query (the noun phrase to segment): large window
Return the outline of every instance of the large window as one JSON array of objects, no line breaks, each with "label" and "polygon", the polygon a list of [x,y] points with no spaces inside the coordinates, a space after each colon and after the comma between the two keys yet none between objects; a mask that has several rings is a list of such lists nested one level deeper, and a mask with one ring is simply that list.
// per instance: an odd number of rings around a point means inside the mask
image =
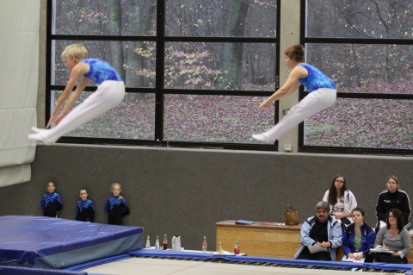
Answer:
[{"label": "large window", "polygon": [[302,26],[302,40],[306,48],[306,62],[316,65],[334,79],[338,87],[338,100],[334,106],[305,121],[303,134],[300,142],[303,149],[314,149],[319,151],[323,148],[334,149],[372,150],[413,151],[413,2],[408,0],[374,0],[368,1],[346,0],[301,0],[306,19]]},{"label": "large window", "polygon": [[[91,1],[85,0],[49,0],[49,37],[48,52],[50,66],[47,97],[49,105],[48,117],[68,78],[68,71],[59,55],[66,45],[73,43],[84,43],[89,51],[89,56],[107,60],[119,71],[126,84],[126,98],[120,105],[98,118],[73,131],[61,139],[73,142],[127,143],[132,144],[149,143],[180,143],[208,145],[222,147],[242,147],[246,145],[265,150],[277,150],[274,146],[262,145],[252,139],[251,134],[260,132],[274,124],[277,119],[277,106],[258,112],[259,103],[276,89],[278,50],[278,0],[156,0],[112,1],[106,0]],[[78,104],[96,88],[89,86],[78,101]]]},{"label": "large window", "polygon": [[[264,145],[251,139],[251,135],[268,129],[278,121],[278,101],[273,108],[258,109],[259,103],[278,89],[279,64],[282,50],[279,45],[280,37],[295,37],[306,47],[306,62],[315,65],[334,79],[338,87],[338,99],[335,105],[306,120],[300,125],[298,139],[299,151],[331,152],[376,152],[408,154],[413,153],[413,2],[409,0],[301,0],[296,12],[301,12],[300,33],[282,31],[280,22],[288,24],[289,14],[280,14],[280,5],[290,0],[129,0],[48,0],[48,30],[47,119],[68,78],[68,71],[59,55],[66,45],[76,42],[85,44],[89,50],[89,56],[105,59],[119,71],[126,84],[127,97],[119,106],[65,136],[60,140],[81,143],[151,144],[254,149],[259,150],[278,150],[277,146]],[[90,85],[79,102],[96,89]],[[301,89],[300,99],[306,94]]]}]

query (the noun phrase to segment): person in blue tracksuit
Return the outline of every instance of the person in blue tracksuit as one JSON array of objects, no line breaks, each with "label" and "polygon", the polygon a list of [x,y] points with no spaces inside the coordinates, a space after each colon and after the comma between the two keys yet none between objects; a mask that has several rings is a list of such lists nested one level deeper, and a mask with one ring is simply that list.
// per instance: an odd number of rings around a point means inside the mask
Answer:
[{"label": "person in blue tracksuit", "polygon": [[123,217],[129,214],[130,212],[127,201],[126,200],[122,195],[121,197],[121,186],[119,183],[115,183],[111,185],[112,195],[108,197],[108,198],[105,205],[105,212],[107,213],[108,217],[108,224],[117,225],[122,225],[122,221]]},{"label": "person in blue tracksuit", "polygon": [[79,221],[90,222],[94,222],[95,214],[95,210],[93,201],[88,197],[88,191],[86,188],[82,188],[79,192],[80,200],[77,201],[76,208],[76,220]]},{"label": "person in blue tracksuit", "polygon": [[346,227],[343,233],[343,249],[344,255],[343,260],[356,261],[364,261],[369,254],[371,248],[373,248],[376,236],[375,231],[368,225],[364,221],[365,212],[362,208],[356,207],[351,211],[353,223]]},{"label": "person in blue tracksuit", "polygon": [[56,187],[55,182],[51,181],[47,183],[46,191],[43,195],[40,203],[40,207],[43,211],[43,216],[52,217],[58,217],[59,211],[63,209],[63,204],[62,200],[60,196],[56,191]]}]

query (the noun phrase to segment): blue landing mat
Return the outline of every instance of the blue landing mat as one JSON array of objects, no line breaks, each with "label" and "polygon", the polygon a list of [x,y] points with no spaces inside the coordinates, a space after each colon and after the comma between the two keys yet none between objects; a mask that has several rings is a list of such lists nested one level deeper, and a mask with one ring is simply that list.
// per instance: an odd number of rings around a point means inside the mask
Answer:
[{"label": "blue landing mat", "polygon": [[143,227],[118,226],[94,223],[87,223],[64,219],[33,216],[2,216],[0,219],[0,264],[5,265],[23,265],[32,267],[49,268],[61,268],[116,255],[143,248]]},{"label": "blue landing mat", "polygon": [[89,273],[85,272],[68,271],[62,270],[57,270],[30,268],[23,267],[9,266],[0,266],[0,275],[53,275],[86,275]]}]

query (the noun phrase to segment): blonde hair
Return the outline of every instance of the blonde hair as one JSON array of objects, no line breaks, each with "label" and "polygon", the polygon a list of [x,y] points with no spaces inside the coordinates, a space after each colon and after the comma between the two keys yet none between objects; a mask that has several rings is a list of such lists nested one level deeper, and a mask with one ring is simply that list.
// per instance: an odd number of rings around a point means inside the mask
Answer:
[{"label": "blonde hair", "polygon": [[392,179],[397,183],[395,184],[399,185],[399,182],[397,176],[393,175],[391,175],[387,177],[386,182],[386,183],[391,179]]},{"label": "blonde hair", "polygon": [[88,51],[86,47],[82,44],[70,44],[65,48],[61,54],[61,58],[63,59],[67,59],[73,56],[77,57],[79,60],[84,59],[88,57]]},{"label": "blonde hair", "polygon": [[111,190],[112,190],[116,187],[117,187],[121,190],[120,191],[122,190],[120,183],[113,183],[111,186]]}]

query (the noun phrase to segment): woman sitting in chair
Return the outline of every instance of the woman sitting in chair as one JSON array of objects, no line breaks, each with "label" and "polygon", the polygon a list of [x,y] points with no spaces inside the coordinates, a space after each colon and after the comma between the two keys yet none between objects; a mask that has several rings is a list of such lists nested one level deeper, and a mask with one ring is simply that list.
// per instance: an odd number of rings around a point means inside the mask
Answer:
[{"label": "woman sitting in chair", "polygon": [[373,229],[364,222],[365,211],[360,207],[356,207],[351,211],[353,223],[346,228],[343,233],[343,244],[342,244],[344,255],[343,260],[350,261],[364,261],[368,255],[370,250],[374,245],[376,235]]},{"label": "woman sitting in chair", "polygon": [[381,228],[377,234],[375,242],[375,252],[369,254],[369,261],[383,262],[390,263],[407,263],[407,259],[410,252],[410,245],[411,247],[410,237],[408,231],[404,227],[404,222],[403,213],[399,209],[393,208],[387,214],[386,222],[386,226]]}]

